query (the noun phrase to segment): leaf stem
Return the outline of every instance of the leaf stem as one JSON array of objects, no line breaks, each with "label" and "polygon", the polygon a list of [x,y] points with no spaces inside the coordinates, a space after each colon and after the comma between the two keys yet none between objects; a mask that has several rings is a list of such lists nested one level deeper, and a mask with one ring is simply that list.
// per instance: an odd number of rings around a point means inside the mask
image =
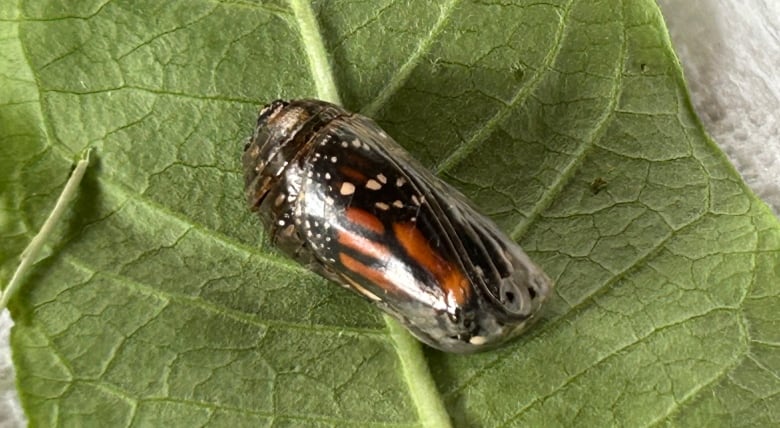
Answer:
[{"label": "leaf stem", "polygon": [[437,388],[434,382],[422,350],[422,346],[420,342],[410,335],[408,331],[393,318],[388,315],[384,315],[385,321],[388,326],[389,333],[395,345],[406,384],[408,385],[412,400],[416,404],[421,424],[425,427],[443,428],[452,426],[450,422],[449,417]]},{"label": "leaf stem", "polygon": [[308,59],[315,85],[317,94],[320,99],[341,105],[337,87],[333,78],[333,73],[328,60],[328,56],[321,35],[317,20],[309,0],[291,0],[290,4],[299,27],[304,50]]},{"label": "leaf stem", "polygon": [[0,296],[0,310],[3,310],[7,305],[10,299],[18,290],[22,282],[21,280],[33,264],[37,259],[44,244],[63,215],[68,204],[76,194],[76,190],[84,175],[89,162],[90,149],[86,151],[81,160],[80,159],[67,182],[50,214],[39,231],[24,250],[20,257],[20,262],[10,281]]}]

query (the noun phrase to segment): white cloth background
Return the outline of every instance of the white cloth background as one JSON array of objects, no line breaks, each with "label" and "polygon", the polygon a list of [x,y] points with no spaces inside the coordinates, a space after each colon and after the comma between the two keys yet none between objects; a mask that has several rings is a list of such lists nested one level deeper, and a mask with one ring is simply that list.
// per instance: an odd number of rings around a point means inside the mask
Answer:
[{"label": "white cloth background", "polygon": [[[780,75],[780,3],[776,0],[754,0],[747,2],[739,0],[658,0],[671,33],[674,44],[683,65],[692,94],[693,102],[709,133],[726,153],[756,194],[770,205],[776,214],[780,212]],[[24,425],[24,417],[18,403],[10,357],[8,334],[12,324],[8,312],[4,311],[0,316],[0,428],[15,428]]]}]

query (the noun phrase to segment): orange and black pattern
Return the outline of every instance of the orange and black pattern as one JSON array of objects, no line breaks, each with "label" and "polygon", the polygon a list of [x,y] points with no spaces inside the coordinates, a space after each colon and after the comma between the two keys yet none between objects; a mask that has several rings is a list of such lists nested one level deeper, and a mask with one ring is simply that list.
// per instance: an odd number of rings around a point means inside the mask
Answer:
[{"label": "orange and black pattern", "polygon": [[467,353],[487,349],[518,335],[532,319],[553,287],[550,279],[494,223],[476,211],[464,196],[426,170],[370,119],[319,100],[274,101],[261,110],[254,133],[243,153],[247,198],[252,209],[260,214],[272,243],[291,257],[320,274],[360,294],[402,322],[419,340],[444,351]]}]

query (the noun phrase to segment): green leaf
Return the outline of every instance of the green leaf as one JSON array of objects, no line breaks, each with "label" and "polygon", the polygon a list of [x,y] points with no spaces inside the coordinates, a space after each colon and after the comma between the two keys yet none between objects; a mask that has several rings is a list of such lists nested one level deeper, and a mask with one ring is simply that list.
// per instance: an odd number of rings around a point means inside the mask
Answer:
[{"label": "green leaf", "polygon": [[[402,2],[199,0],[177,1],[127,0],[70,2],[41,0],[0,4],[0,230],[4,249],[0,257],[0,279],[10,279],[18,256],[46,218],[68,176],[72,160],[87,147],[95,147],[93,161],[71,210],[11,306],[15,324],[12,342],[21,398],[31,423],[41,426],[436,426],[447,416],[436,410],[442,402],[454,426],[628,425],[765,426],[780,422],[780,224],[752,194],[704,132],[692,110],[678,64],[654,1],[608,1]],[[363,300],[293,264],[268,247],[256,218],[244,206],[239,156],[260,105],[272,98],[339,98],[346,107],[375,117],[401,144],[472,198],[507,231],[557,280],[557,291],[539,325],[521,339],[497,351],[465,357],[420,349]]]}]

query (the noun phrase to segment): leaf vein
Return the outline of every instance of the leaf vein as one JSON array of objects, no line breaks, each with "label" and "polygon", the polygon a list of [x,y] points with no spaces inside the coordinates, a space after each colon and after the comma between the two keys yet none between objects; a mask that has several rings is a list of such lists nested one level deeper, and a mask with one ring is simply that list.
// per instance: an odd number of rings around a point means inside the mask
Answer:
[{"label": "leaf vein", "polygon": [[386,339],[386,332],[373,329],[365,328],[334,326],[329,326],[321,324],[305,324],[274,320],[260,320],[253,314],[212,303],[200,297],[195,297],[170,291],[165,291],[155,287],[112,272],[100,271],[95,270],[83,261],[73,256],[63,256],[63,259],[75,267],[93,275],[102,275],[130,289],[140,293],[156,297],[162,301],[168,301],[187,306],[196,308],[225,317],[244,324],[260,328],[283,328],[293,330],[331,334],[352,334],[359,337],[368,335],[378,338]]},{"label": "leaf vein", "polygon": [[[731,307],[715,307],[703,313],[696,315],[655,328],[646,335],[634,338],[634,340],[603,356],[582,370],[568,377],[545,396],[536,398],[526,405],[517,410],[513,415],[503,422],[500,426],[507,426],[513,421],[522,415],[528,409],[538,403],[543,402],[555,395],[595,368],[623,352],[641,343],[655,335],[669,329],[686,323],[690,321],[706,317],[716,312],[722,311],[733,312],[737,312],[737,308]],[[736,363],[733,362],[725,367],[723,371],[720,372],[714,377],[719,378],[726,372],[739,363],[740,358],[736,358]],[[711,383],[707,382],[705,386]]]},{"label": "leaf vein", "polygon": [[470,153],[477,149],[478,145],[486,140],[505,118],[509,116],[515,106],[524,101],[538,86],[543,80],[545,73],[558,58],[562,49],[564,30],[575,0],[570,0],[564,9],[553,43],[552,48],[544,58],[541,65],[536,69],[534,74],[527,84],[521,86],[509,102],[497,111],[473,137],[459,146],[449,154],[433,169],[437,175],[449,170],[468,157]]},{"label": "leaf vein", "polygon": [[[333,424],[340,426],[349,423],[355,423],[356,421],[348,419],[330,417],[319,415],[289,414],[274,412],[267,412],[261,411],[251,408],[245,408],[233,406],[218,405],[213,403],[205,402],[192,399],[184,399],[165,397],[151,397],[142,399],[139,402],[152,402],[181,404],[213,410],[218,410],[244,413],[271,418],[279,418],[302,421],[313,422],[323,422]],[[411,424],[371,421],[358,421],[365,426],[388,427],[407,427]]]},{"label": "leaf vein", "polygon": [[[529,340],[533,338],[576,315],[580,311],[586,309],[587,305],[591,304],[596,297],[607,292],[612,285],[625,278],[639,266],[650,260],[654,257],[664,248],[667,243],[679,233],[688,228],[695,226],[703,217],[703,216],[694,220],[677,230],[672,230],[669,234],[650,249],[641,257],[637,259],[624,269],[616,274],[602,285],[589,294],[583,297],[581,301],[568,309],[565,313],[543,325],[539,325],[527,335]],[[480,376],[511,355],[508,351],[504,350],[496,359],[491,361],[483,367],[476,371],[458,387],[446,393],[445,396],[450,397],[465,389]]]},{"label": "leaf vein", "polygon": [[389,80],[387,84],[381,89],[377,96],[362,109],[361,113],[367,116],[374,116],[378,111],[390,98],[394,94],[407,82],[412,72],[417,66],[421,58],[429,52],[434,42],[441,33],[445,25],[451,17],[460,0],[450,0],[443,5],[442,4],[439,16],[425,39],[420,42],[415,50],[408,59]]},{"label": "leaf vein", "polygon": [[104,177],[99,180],[114,192],[127,199],[133,200],[144,206],[150,210],[162,215],[171,221],[177,223],[185,228],[194,230],[220,243],[226,247],[259,258],[265,262],[286,270],[291,271],[303,276],[314,276],[314,274],[300,266],[291,262],[286,259],[262,252],[255,248],[239,242],[225,235],[212,230],[177,213],[172,211],[147,197],[139,193],[132,192],[123,185]]},{"label": "leaf vein", "polygon": [[730,373],[744,360],[745,354],[743,354],[731,364],[725,367],[708,381],[691,390],[680,400],[675,400],[675,403],[669,407],[665,413],[660,415],[654,420],[647,424],[647,426],[655,426],[661,424],[661,422],[673,416],[681,410],[685,404],[695,398],[700,392],[722,380],[726,376]]},{"label": "leaf vein", "polygon": [[133,90],[142,92],[146,92],[157,95],[170,96],[185,99],[189,99],[205,101],[217,101],[229,103],[240,104],[257,105],[257,100],[253,99],[236,97],[212,96],[191,94],[183,92],[177,92],[132,85],[121,85],[119,86],[88,91],[78,91],[59,89],[49,89],[41,90],[42,93],[47,93],[49,92],[70,95],[93,95],[123,90]]},{"label": "leaf vein", "polygon": [[341,104],[331,67],[328,60],[328,56],[315,14],[310,3],[306,0],[289,0],[298,27],[303,49],[306,55],[319,98],[337,104]]},{"label": "leaf vein", "polygon": [[548,208],[563,189],[573,178],[577,170],[582,164],[595,146],[597,141],[603,137],[613,116],[617,101],[622,91],[622,74],[625,67],[627,43],[627,37],[624,27],[619,57],[616,62],[615,73],[613,77],[612,92],[609,97],[609,102],[604,110],[603,115],[594,126],[592,134],[582,144],[578,145],[577,150],[571,160],[556,177],[554,181],[535,205],[530,214],[526,219],[519,222],[509,234],[517,242],[537,220],[543,211]]}]

